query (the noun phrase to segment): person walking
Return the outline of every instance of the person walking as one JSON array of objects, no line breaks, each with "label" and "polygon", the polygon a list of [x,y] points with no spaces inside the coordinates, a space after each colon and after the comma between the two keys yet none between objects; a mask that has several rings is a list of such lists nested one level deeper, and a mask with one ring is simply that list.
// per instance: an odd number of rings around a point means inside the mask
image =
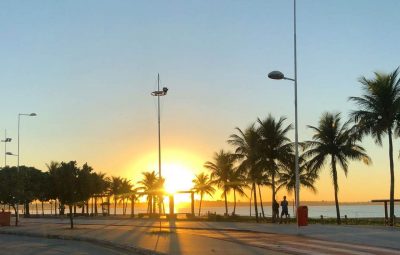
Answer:
[{"label": "person walking", "polygon": [[286,196],[284,196],[283,199],[283,201],[281,201],[281,206],[282,210],[281,208],[280,224],[282,223],[283,215],[285,215],[285,223],[289,222],[288,221],[288,215],[289,217],[288,208],[288,201],[286,200]]}]

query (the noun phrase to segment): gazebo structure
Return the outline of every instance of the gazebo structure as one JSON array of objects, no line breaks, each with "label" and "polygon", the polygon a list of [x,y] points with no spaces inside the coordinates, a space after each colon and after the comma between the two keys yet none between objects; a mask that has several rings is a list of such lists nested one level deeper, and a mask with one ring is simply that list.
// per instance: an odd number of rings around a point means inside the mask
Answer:
[{"label": "gazebo structure", "polygon": [[[387,225],[388,223],[388,214],[387,203],[390,202],[390,199],[379,199],[375,200],[371,200],[371,202],[376,203],[374,202],[379,202],[384,203],[384,207],[385,219],[384,224]],[[394,202],[399,202],[400,200],[400,199],[394,199]]]}]

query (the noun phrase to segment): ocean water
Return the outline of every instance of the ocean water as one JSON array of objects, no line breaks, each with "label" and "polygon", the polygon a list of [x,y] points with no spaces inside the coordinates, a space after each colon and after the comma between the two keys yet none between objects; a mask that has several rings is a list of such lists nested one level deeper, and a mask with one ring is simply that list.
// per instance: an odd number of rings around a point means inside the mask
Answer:
[{"label": "ocean water", "polygon": [[[343,218],[346,214],[350,218],[365,218],[380,217],[384,217],[384,206],[379,204],[375,205],[346,205],[348,204],[340,206],[340,213]],[[308,207],[308,216],[311,218],[320,218],[322,214],[324,218],[336,218],[336,207],[333,205],[312,205]],[[217,214],[221,214],[225,213],[225,207],[202,207],[202,213],[212,212],[216,212]],[[249,206],[240,206],[236,208],[236,214],[244,216],[250,216],[250,210]],[[264,206],[264,212],[267,217],[272,217],[272,211],[271,206]],[[400,215],[400,206],[395,205],[395,215]],[[295,209],[294,207],[289,207],[289,214],[294,215]],[[182,207],[181,212],[191,212],[187,209]],[[228,208],[228,213],[232,213],[233,207]],[[251,215],[255,216],[254,208],[252,208]],[[258,210],[259,214],[261,212],[261,208],[259,206]]]},{"label": "ocean water", "polygon": [[[378,204],[356,205],[347,204],[340,206],[340,211],[342,218],[346,215],[350,218],[384,217],[384,205],[379,203]],[[321,214],[325,218],[336,218],[336,210],[334,205],[310,205],[308,208],[308,214],[310,218],[320,218]],[[205,216],[208,212],[215,213],[222,215],[226,212],[224,206],[211,207],[203,206],[200,213]],[[241,205],[236,207],[236,214],[243,216],[250,216],[250,207]],[[38,203],[36,208],[36,202],[30,205],[30,214],[42,214],[40,202]],[[190,206],[185,204],[185,206],[176,206],[175,211],[177,213],[190,213],[191,211]],[[135,205],[135,214],[142,213],[146,213],[146,205],[142,204]],[[47,215],[54,215],[54,206],[50,209],[50,204],[45,204],[44,209],[44,213]],[[272,213],[270,204],[264,207],[264,212],[267,217],[270,217]],[[400,216],[400,205],[395,204],[395,215]],[[121,206],[117,206],[117,215],[122,215],[123,211]],[[289,213],[294,216],[294,207],[290,205]],[[129,203],[126,212],[128,216],[131,212],[131,208]],[[114,209],[113,205],[110,205],[110,214],[114,215]],[[233,206],[229,206],[228,209],[229,214],[231,214],[233,210]],[[165,203],[165,211],[168,212],[168,203]],[[195,212],[197,216],[198,213],[198,208],[196,202]],[[101,214],[102,210],[100,206],[98,206],[98,213]],[[4,208],[8,212],[8,206],[0,206],[0,208]],[[77,213],[81,213],[81,208],[77,208]],[[252,208],[251,215],[254,216],[254,208]],[[258,212],[261,213],[261,208],[258,206]],[[21,205],[20,207],[20,213],[23,213]],[[65,212],[69,212],[67,208]],[[90,212],[92,209],[90,206]],[[11,210],[13,212],[12,207]]]}]

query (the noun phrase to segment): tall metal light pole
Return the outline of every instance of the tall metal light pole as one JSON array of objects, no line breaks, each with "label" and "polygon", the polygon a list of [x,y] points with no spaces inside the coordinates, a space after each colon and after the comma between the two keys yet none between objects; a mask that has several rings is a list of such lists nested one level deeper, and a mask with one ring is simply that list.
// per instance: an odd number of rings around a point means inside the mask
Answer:
[{"label": "tall metal light pole", "polygon": [[7,132],[5,129],[5,135],[4,140],[1,140],[2,143],[3,141],[5,145],[4,158],[4,167],[8,166],[7,165],[7,143],[12,141],[12,139],[7,137]]},{"label": "tall metal light pole", "polygon": [[[300,188],[299,167],[299,163],[298,140],[298,108],[297,103],[298,105],[297,98],[297,50],[296,29],[297,31],[296,24],[296,0],[293,0],[293,10],[294,24],[293,22],[294,28],[294,79],[286,77],[282,72],[278,71],[273,71],[268,74],[268,77],[272,79],[280,80],[282,79],[294,81],[295,111],[295,166],[296,184],[295,190],[296,202],[295,200],[296,208],[296,212],[297,214],[300,203]],[[297,222],[299,220],[297,216]]]},{"label": "tall metal light pole", "polygon": [[[23,116],[28,116],[33,117],[38,115],[36,113],[32,113],[28,114],[19,113],[18,116],[18,129],[17,146],[17,171],[19,174],[20,158],[20,117]],[[18,201],[16,206],[17,208],[16,212],[17,210],[16,221],[18,225],[19,217],[19,201]],[[10,155],[12,154],[7,154]]]},{"label": "tall metal light pole", "polygon": [[162,176],[161,169],[161,142],[160,115],[160,97],[163,96],[167,95],[168,89],[167,87],[163,87],[163,88],[164,89],[160,90],[160,76],[158,73],[157,80],[157,84],[158,86],[157,91],[153,91],[151,94],[152,96],[156,96],[158,101],[158,142],[159,160],[159,176],[160,180]]},{"label": "tall metal light pole", "polygon": [[17,149],[17,156],[18,154],[17,162],[17,166],[19,172],[20,153],[20,117],[23,116],[29,116],[34,117],[32,116],[37,116],[37,114],[36,113],[32,113],[28,114],[19,113],[18,116],[18,131],[17,144],[18,142]]}]

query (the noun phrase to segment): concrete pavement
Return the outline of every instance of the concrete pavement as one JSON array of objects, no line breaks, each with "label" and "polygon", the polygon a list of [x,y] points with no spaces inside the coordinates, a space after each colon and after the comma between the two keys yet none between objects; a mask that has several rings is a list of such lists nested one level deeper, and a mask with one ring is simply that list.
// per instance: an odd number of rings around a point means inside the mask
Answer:
[{"label": "concrete pavement", "polygon": [[87,218],[76,218],[76,230],[68,230],[68,219],[22,219],[22,227],[16,227],[0,228],[0,232],[12,232],[17,234],[28,233],[43,236],[61,236],[78,240],[95,241],[101,241],[118,245],[132,250],[146,253],[183,254],[400,254],[397,250],[400,250],[400,231],[396,228],[373,226],[352,226],[312,225],[302,228],[297,232],[296,226],[292,224],[286,225],[225,222],[165,221],[160,222],[155,220]]},{"label": "concrete pavement", "polygon": [[121,251],[108,247],[101,246],[89,243],[69,240],[48,239],[33,237],[0,234],[0,254],[5,255],[14,255],[18,254],[31,255],[62,255],[69,254],[84,255],[88,254],[105,255],[127,255],[128,251]]}]

